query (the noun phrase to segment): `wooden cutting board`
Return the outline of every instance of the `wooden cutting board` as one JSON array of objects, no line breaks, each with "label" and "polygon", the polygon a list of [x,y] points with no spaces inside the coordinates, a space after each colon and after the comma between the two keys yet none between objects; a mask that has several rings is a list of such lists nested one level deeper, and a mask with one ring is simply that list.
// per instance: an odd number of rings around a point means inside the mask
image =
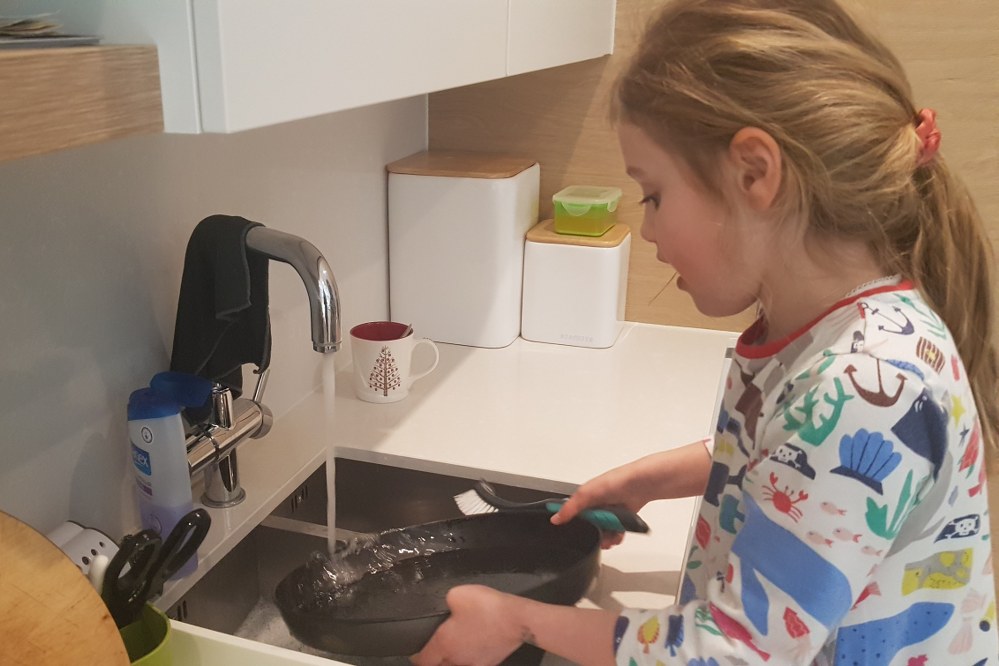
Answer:
[{"label": "wooden cutting board", "polygon": [[6,513],[0,512],[0,662],[6,666],[18,666],[99,664],[113,666],[130,664],[127,653],[117,628],[101,598],[88,580],[61,550],[34,529]]}]

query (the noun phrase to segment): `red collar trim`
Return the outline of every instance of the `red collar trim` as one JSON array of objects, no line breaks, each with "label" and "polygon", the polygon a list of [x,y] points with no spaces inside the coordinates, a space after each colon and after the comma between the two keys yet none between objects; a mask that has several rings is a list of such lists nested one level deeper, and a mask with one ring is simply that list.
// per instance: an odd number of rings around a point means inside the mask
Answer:
[{"label": "red collar trim", "polygon": [[801,328],[781,339],[761,345],[753,345],[754,341],[760,338],[765,331],[765,322],[762,317],[758,319],[740,335],[736,347],[736,353],[745,358],[757,359],[771,356],[779,352],[789,344],[801,336],[834,311],[852,304],[860,299],[883,293],[911,290],[915,287],[912,281],[903,279],[899,284],[873,288],[843,299],[834,304],[824,312]]}]

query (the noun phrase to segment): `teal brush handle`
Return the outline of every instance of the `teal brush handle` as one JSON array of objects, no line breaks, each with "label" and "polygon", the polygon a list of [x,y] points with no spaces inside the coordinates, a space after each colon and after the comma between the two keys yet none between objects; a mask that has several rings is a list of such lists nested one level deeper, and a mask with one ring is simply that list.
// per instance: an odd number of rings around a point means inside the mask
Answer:
[{"label": "teal brush handle", "polygon": [[[583,510],[578,516],[605,531],[648,533],[650,528],[637,514],[621,507],[602,506]],[[546,509],[553,514],[559,511],[565,500],[560,501],[550,501],[545,504]]]}]

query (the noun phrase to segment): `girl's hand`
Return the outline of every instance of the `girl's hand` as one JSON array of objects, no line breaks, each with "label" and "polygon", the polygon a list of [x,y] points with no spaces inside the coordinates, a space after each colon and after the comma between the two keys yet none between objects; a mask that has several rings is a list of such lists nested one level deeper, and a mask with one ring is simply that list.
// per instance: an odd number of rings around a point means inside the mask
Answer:
[{"label": "girl's hand", "polygon": [[[634,479],[637,474],[640,461],[636,461],[627,465],[614,469],[599,476],[580,486],[572,496],[568,498],[557,513],[552,516],[551,522],[557,525],[569,522],[585,509],[600,505],[619,505],[636,512],[644,506],[648,500],[636,492]],[[607,549],[621,543],[624,538],[624,533],[619,532],[601,531],[601,547]]]},{"label": "girl's hand", "polygon": [[489,666],[500,663],[520,646],[525,640],[520,624],[515,616],[511,596],[487,587],[478,585],[465,585],[452,588],[448,593],[446,599],[451,615],[437,630],[422,650],[410,659],[418,666],[466,665]]},{"label": "girl's hand", "polygon": [[[673,450],[647,456],[609,471],[585,483],[568,499],[551,519],[552,524],[563,524],[574,518],[584,509],[600,505],[619,505],[637,513],[646,503],[654,500],[693,496],[703,492],[711,468],[711,458],[702,440]],[[621,542],[624,537],[623,533],[605,532],[602,541],[602,547],[608,548]]]}]

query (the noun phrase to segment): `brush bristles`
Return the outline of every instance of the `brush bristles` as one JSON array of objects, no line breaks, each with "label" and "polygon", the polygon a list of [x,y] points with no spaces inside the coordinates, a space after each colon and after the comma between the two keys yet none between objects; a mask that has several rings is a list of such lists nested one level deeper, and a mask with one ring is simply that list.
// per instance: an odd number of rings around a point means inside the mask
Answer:
[{"label": "brush bristles", "polygon": [[498,512],[497,508],[489,504],[482,499],[474,489],[454,496],[454,501],[461,512],[465,515],[477,515],[487,513]]}]

